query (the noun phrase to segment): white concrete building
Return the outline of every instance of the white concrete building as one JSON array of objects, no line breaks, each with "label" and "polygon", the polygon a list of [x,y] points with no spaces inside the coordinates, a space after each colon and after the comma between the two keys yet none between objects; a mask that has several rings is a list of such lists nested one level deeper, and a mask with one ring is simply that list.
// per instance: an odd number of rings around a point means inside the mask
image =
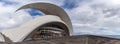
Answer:
[{"label": "white concrete building", "polygon": [[[47,3],[31,3],[33,4],[28,4],[24,6],[23,6],[19,9],[15,11],[18,11],[22,9],[33,8],[41,11],[46,15],[42,16],[41,16],[24,24],[18,27],[6,30],[2,30],[4,31],[0,32],[14,42],[20,42],[28,40],[32,40],[45,38],[58,37],[68,36],[72,35],[73,31],[72,25],[69,17],[65,11],[61,8],[55,5]],[[3,38],[1,34],[0,37],[0,41],[5,41],[4,38],[4,36]]]}]

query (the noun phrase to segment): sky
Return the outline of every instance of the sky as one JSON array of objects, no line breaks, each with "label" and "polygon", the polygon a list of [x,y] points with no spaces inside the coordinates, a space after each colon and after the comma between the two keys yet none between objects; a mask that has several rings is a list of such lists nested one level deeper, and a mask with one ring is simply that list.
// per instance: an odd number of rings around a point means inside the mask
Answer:
[{"label": "sky", "polygon": [[43,2],[47,3],[51,3],[61,7],[62,8],[67,12],[72,22],[72,23],[74,30],[74,35],[90,34],[95,35],[120,35],[120,0],[68,0],[70,1],[66,0],[18,0],[20,1],[16,0],[0,0],[0,30],[11,29],[9,28],[14,28],[23,24],[26,22],[27,22],[34,19],[35,18],[40,16],[44,14],[43,13],[37,10],[33,9],[19,10],[21,11],[15,12],[15,10],[16,10],[22,6],[30,3]]}]

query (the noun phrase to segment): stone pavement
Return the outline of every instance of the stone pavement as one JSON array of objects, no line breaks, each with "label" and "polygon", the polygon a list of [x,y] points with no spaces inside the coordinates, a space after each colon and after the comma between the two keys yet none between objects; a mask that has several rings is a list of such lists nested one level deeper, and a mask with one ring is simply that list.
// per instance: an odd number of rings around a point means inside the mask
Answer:
[{"label": "stone pavement", "polygon": [[27,41],[16,43],[11,42],[9,41],[4,43],[0,43],[1,44],[120,44],[120,40],[118,39],[105,37],[96,36],[90,35],[81,35],[77,36],[65,37],[54,38],[51,38],[39,40]]}]

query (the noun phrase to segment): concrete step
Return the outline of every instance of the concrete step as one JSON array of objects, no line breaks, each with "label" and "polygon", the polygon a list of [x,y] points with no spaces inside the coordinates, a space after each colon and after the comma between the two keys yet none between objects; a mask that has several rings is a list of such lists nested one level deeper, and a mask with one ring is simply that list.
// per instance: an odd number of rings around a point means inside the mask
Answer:
[{"label": "concrete step", "polygon": [[[75,36],[65,37],[51,38],[44,39],[36,40],[26,41],[15,43],[5,43],[8,44],[120,44],[120,39],[111,38],[98,36],[88,35],[78,35],[80,36]],[[0,43],[1,44],[6,44],[4,43]]]}]

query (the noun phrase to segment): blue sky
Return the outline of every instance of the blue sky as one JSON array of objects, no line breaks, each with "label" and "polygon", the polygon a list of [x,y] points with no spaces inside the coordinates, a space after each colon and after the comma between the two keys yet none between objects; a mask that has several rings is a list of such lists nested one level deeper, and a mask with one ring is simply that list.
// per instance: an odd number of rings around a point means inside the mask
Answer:
[{"label": "blue sky", "polygon": [[24,5],[31,3],[40,2],[51,3],[59,6],[63,8],[69,15],[71,19],[73,26],[74,30],[74,34],[77,35],[86,34],[101,35],[120,35],[120,1],[118,0],[68,0],[70,1],[66,0],[18,0],[20,1],[16,0],[0,0],[0,27],[1,30],[7,29],[14,28],[21,25],[30,20],[32,20],[37,17],[43,15],[41,14],[44,14],[39,11],[34,9],[22,10],[19,11],[15,13],[15,10]]}]

